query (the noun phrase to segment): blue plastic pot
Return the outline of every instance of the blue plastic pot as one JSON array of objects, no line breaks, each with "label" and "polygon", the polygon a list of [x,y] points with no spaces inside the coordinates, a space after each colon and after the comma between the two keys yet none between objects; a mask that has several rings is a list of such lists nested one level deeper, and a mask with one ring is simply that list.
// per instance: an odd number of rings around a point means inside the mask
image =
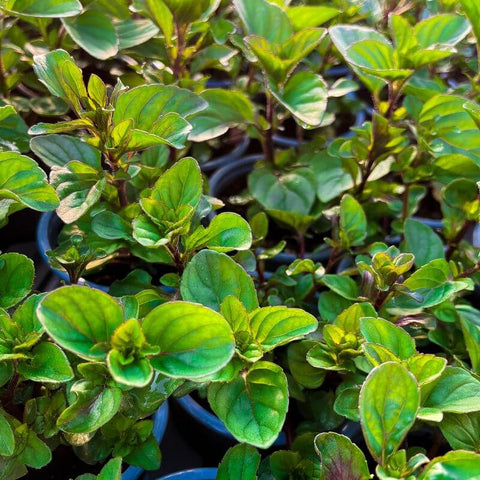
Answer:
[{"label": "blue plastic pot", "polygon": [[[66,284],[70,283],[68,274],[64,271],[53,268],[50,266],[48,257],[46,253],[48,251],[54,249],[57,244],[57,238],[63,223],[54,211],[41,214],[36,233],[37,247],[43,260],[49,265],[52,272]],[[79,281],[79,285],[86,285],[92,288],[106,292],[108,292],[110,287],[106,285],[97,284],[97,283],[80,278]],[[167,293],[174,293],[176,290],[170,287],[162,286],[161,288]]]},{"label": "blue plastic pot", "polygon": [[215,480],[217,473],[217,468],[198,468],[196,469],[192,469],[179,472],[167,475],[156,480]]},{"label": "blue plastic pot", "polygon": [[[232,434],[227,429],[218,417],[206,409],[192,398],[189,394],[180,398],[174,399],[181,408],[186,413],[200,425],[204,428],[218,436],[224,440],[229,441],[236,441]],[[273,445],[276,447],[282,447],[286,445],[286,436],[284,432],[281,432]]]},{"label": "blue plastic pot", "polygon": [[[168,422],[169,415],[169,411],[168,402],[164,402],[154,415],[153,419],[154,421],[154,428],[153,432],[154,436],[159,444],[160,444],[164,436]],[[144,470],[138,467],[129,466],[122,476],[122,480],[138,480],[144,471]]]},{"label": "blue plastic pot", "polygon": [[[57,244],[57,238],[62,225],[62,222],[55,212],[48,212],[41,215],[37,228],[36,236],[38,249],[43,260],[49,265],[49,260],[46,252],[55,248]],[[92,282],[80,279],[79,284],[83,285],[87,285],[93,288],[103,291],[108,292],[109,287]],[[68,274],[64,271],[50,267],[54,274],[67,284],[70,283]]]}]

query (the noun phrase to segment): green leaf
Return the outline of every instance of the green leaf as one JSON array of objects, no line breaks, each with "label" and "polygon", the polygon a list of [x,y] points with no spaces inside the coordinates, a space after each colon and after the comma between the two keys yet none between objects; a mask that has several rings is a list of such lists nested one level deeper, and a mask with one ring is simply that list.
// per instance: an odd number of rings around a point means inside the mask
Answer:
[{"label": "green leaf", "polygon": [[435,409],[443,412],[460,413],[468,413],[480,410],[480,382],[468,372],[460,368],[447,366],[440,377],[434,381],[423,386],[421,390],[422,394],[422,407]]},{"label": "green leaf", "polygon": [[435,288],[443,285],[448,282],[451,274],[449,264],[443,259],[435,259],[423,266],[412,274],[403,284],[411,290]]},{"label": "green leaf", "polygon": [[241,266],[225,254],[207,250],[201,250],[188,264],[183,275],[180,289],[183,300],[197,302],[219,312],[220,306],[227,296],[231,295],[239,299],[244,305],[248,312],[258,307],[258,301],[253,281]]},{"label": "green leaf", "polygon": [[467,305],[459,305],[456,310],[460,316],[460,323],[465,341],[465,345],[468,352],[473,369],[476,373],[480,372],[480,334],[479,311],[476,309]]},{"label": "green leaf", "polygon": [[50,448],[41,440],[40,440],[35,432],[28,428],[26,424],[24,424],[19,427],[17,427],[15,433],[21,437],[21,441],[24,445],[24,447],[17,459],[28,466],[37,469],[41,469],[53,460]]},{"label": "green leaf", "polygon": [[294,308],[289,308],[282,306],[277,306],[273,307],[265,307],[252,311],[249,315],[250,330],[253,337],[257,342],[261,344],[263,350],[267,352],[279,346],[300,338],[316,330],[318,323],[316,319],[311,315],[303,310]]},{"label": "green leaf", "polygon": [[306,362],[307,352],[317,344],[313,341],[305,340],[300,342],[295,342],[288,346],[287,354],[288,366],[290,372],[293,378],[302,386],[306,388],[316,389],[323,384],[325,377],[325,372],[313,367],[308,363]]},{"label": "green leaf", "polygon": [[362,428],[369,450],[378,463],[384,466],[388,457],[395,452],[401,444],[405,436],[413,425],[419,408],[420,400],[420,390],[414,378],[401,363],[387,362],[373,369],[368,376],[361,389],[359,405]]},{"label": "green leaf", "polygon": [[12,307],[18,303],[29,294],[33,285],[34,275],[34,266],[32,260],[23,255],[16,253],[5,253],[0,256],[0,308],[8,308]]},{"label": "green leaf", "polygon": [[76,391],[77,395],[75,402],[62,412],[57,421],[57,425],[62,431],[73,434],[84,434],[96,431],[99,428],[104,425],[114,417],[118,411],[122,400],[122,394],[120,388],[103,388],[99,392],[96,390]]},{"label": "green leaf", "polygon": [[299,6],[289,6],[286,12],[294,29],[298,31],[306,28],[317,27],[327,22],[341,13],[338,9],[327,6],[318,6],[303,5]]},{"label": "green leaf", "polygon": [[118,51],[119,42],[114,25],[112,23],[109,16],[101,11],[92,9],[86,11],[80,15],[75,17],[62,20],[63,25],[68,33],[76,43],[88,53],[97,59],[104,60],[114,56]]},{"label": "green leaf", "polygon": [[237,51],[225,45],[211,44],[196,53],[190,65],[190,71],[192,75],[206,70],[215,69],[223,70],[229,72],[232,70],[234,64],[233,60],[237,53]]},{"label": "green leaf", "polygon": [[132,452],[125,457],[125,462],[133,466],[136,466],[148,470],[156,470],[160,468],[161,460],[161,454],[158,443],[154,436],[150,435],[147,439]]},{"label": "green leaf", "polygon": [[356,422],[360,422],[359,409],[358,409],[360,390],[360,386],[356,386],[343,389],[338,394],[334,404],[334,411],[338,414],[348,419]]},{"label": "green leaf", "polygon": [[452,448],[456,450],[470,450],[480,452],[480,412],[473,412],[466,414],[445,414],[441,423],[440,424],[440,428],[442,433]]},{"label": "green leaf", "polygon": [[321,125],[327,106],[328,93],[327,86],[322,77],[311,72],[298,72],[291,76],[280,91],[270,84],[270,90],[275,97],[295,118],[300,125],[306,125],[309,127],[317,127]]},{"label": "green leaf", "polygon": [[115,28],[119,43],[118,48],[119,50],[128,49],[142,44],[156,36],[159,30],[149,19],[132,19],[128,18],[123,20],[122,20],[115,23]]},{"label": "green leaf", "polygon": [[471,25],[476,38],[478,43],[480,40],[480,5],[474,0],[460,0],[459,2]]},{"label": "green leaf", "polygon": [[72,379],[74,375],[73,371],[65,354],[57,345],[47,342],[41,342],[32,349],[30,353],[32,359],[19,362],[17,370],[22,376],[29,380],[37,382],[51,382],[55,383],[66,382]]},{"label": "green leaf", "polygon": [[104,360],[107,352],[106,348],[114,331],[123,321],[123,311],[121,306],[111,297],[105,293],[85,287],[75,286],[66,286],[49,293],[40,303],[37,310],[37,314],[41,323],[52,339],[65,349],[71,351],[79,356],[88,360]]},{"label": "green leaf", "polygon": [[119,239],[132,240],[132,228],[130,224],[119,215],[110,211],[102,211],[94,216],[92,220],[92,229],[99,237],[107,239]]},{"label": "green leaf", "polygon": [[379,40],[369,39],[354,43],[347,51],[347,60],[364,72],[378,77],[384,80],[391,81],[404,80],[413,74],[414,70],[398,68],[395,59],[394,50],[391,44]]},{"label": "green leaf", "polygon": [[189,24],[198,20],[207,20],[208,18],[218,6],[219,2],[218,0],[163,0],[170,10],[171,11],[176,22],[183,25]]},{"label": "green leaf", "polygon": [[54,134],[42,136],[32,138],[30,142],[30,148],[44,163],[50,167],[55,165],[60,166],[64,166],[72,160],[80,161],[88,165],[97,170],[101,170],[101,156],[100,151],[83,141],[78,137]]},{"label": "green leaf", "polygon": [[311,167],[315,174],[317,187],[317,196],[319,200],[326,203],[330,201],[354,186],[354,179],[350,170],[350,165],[346,160],[339,157],[330,155],[327,151],[322,151],[310,157]]},{"label": "green leaf", "polygon": [[150,382],[153,376],[153,369],[148,359],[144,358],[138,358],[128,359],[128,362],[125,362],[125,358],[118,350],[111,350],[107,357],[107,364],[112,377],[118,382],[132,387],[141,388],[147,386]]},{"label": "green leaf", "polygon": [[[335,25],[329,29],[330,38],[343,57],[348,61],[348,50],[350,47],[358,42],[365,40],[376,40],[387,45],[389,44],[388,40],[381,34],[374,29],[355,25]],[[371,91],[378,94],[385,84],[385,81],[361,71],[358,67],[352,66],[353,70],[360,76],[360,78]]]},{"label": "green leaf", "polygon": [[171,44],[172,37],[174,29],[174,22],[172,13],[162,0],[134,0],[131,7],[134,12],[141,12],[152,20],[156,26],[160,28],[165,38],[167,45]]},{"label": "green leaf", "polygon": [[443,243],[439,236],[428,226],[418,221],[409,218],[406,220],[404,228],[406,244],[405,247],[406,251],[413,253],[415,256],[415,266],[420,267],[435,259],[444,259],[444,248]]},{"label": "green leaf", "polygon": [[143,331],[149,344],[160,347],[160,354],[151,359],[152,366],[163,374],[175,378],[198,378],[212,374],[224,367],[232,358],[234,351],[234,340],[232,331],[226,320],[219,314],[203,306],[184,302],[171,302],[159,306],[150,312],[143,321]]},{"label": "green leaf", "polygon": [[464,97],[444,94],[440,94],[433,97],[424,103],[423,107],[420,114],[419,121],[421,125],[432,130],[436,136],[441,136],[455,131],[456,132],[464,130],[476,130],[476,124],[464,106],[466,102]]},{"label": "green leaf", "polygon": [[304,168],[299,168],[290,173],[277,176],[271,171],[265,168],[260,168],[255,170],[249,175],[248,182],[248,186],[251,193],[256,200],[266,209],[283,210],[289,212],[294,212],[305,215],[309,214],[313,206],[315,199],[315,185],[313,173],[310,169]]},{"label": "green leaf", "polygon": [[207,228],[200,226],[190,235],[186,239],[186,243],[185,247],[187,251],[193,251],[206,247],[213,250],[221,252],[228,252],[234,250],[248,250],[252,243],[252,236],[250,227],[247,221],[237,214],[226,212],[214,217]]},{"label": "green leaf", "polygon": [[10,151],[12,150],[16,150],[20,152],[26,152],[29,150],[28,146],[29,138],[27,125],[20,115],[18,115],[14,108],[10,105],[5,105],[0,99],[0,150]]},{"label": "green leaf", "polygon": [[345,299],[341,296],[332,291],[328,290],[320,293],[318,303],[318,309],[321,315],[321,319],[329,323],[330,323],[344,310],[349,307],[353,303],[349,300]]},{"label": "green leaf", "polygon": [[370,479],[367,462],[363,453],[348,437],[332,432],[318,434],[315,438],[315,448],[321,460],[321,471],[320,478],[323,480],[366,480]]},{"label": "green leaf", "polygon": [[[280,44],[286,41],[294,32],[287,15],[283,9],[276,5],[266,0],[234,0],[233,3],[248,35],[257,35],[266,39],[270,42]],[[275,28],[270,27],[275,24]]]},{"label": "green leaf", "polygon": [[434,163],[434,172],[439,181],[446,184],[458,178],[468,178],[466,179],[480,178],[480,165],[477,165],[474,160],[464,155],[458,154],[446,154],[448,155],[443,155],[437,158]]},{"label": "green leaf", "polygon": [[117,125],[128,118],[133,120],[134,126],[128,148],[135,149],[143,149],[154,145],[167,143],[177,148],[182,147],[191,129],[190,124],[184,119],[205,109],[208,105],[201,97],[188,90],[170,85],[151,84],[139,86],[124,93],[118,99],[113,117],[113,124]]},{"label": "green leaf", "polygon": [[[6,200],[8,204],[12,204],[16,205],[15,210],[27,207],[40,211],[47,211],[54,210],[58,205],[58,199],[53,188],[47,182],[46,176],[43,170],[37,165],[35,161],[27,157],[14,152],[0,152],[0,200]],[[0,225],[8,214],[8,207],[6,212],[0,211]]]},{"label": "green leaf", "polygon": [[445,45],[454,46],[467,36],[471,29],[467,20],[461,16],[452,14],[441,14],[432,16],[416,24],[414,28],[414,33],[420,47],[425,49],[429,49],[438,45]]},{"label": "green leaf", "polygon": [[175,210],[183,205],[190,205],[195,208],[200,200],[202,189],[202,179],[200,169],[198,163],[192,158],[186,157],[176,163],[161,176],[152,189],[151,198],[156,201],[163,203],[169,208]]},{"label": "green leaf", "polygon": [[267,448],[272,445],[278,436],[284,423],[288,406],[288,389],[285,375],[279,366],[269,362],[260,361],[255,363],[249,370],[230,383],[211,383],[208,389],[208,400],[214,412],[238,441],[247,443],[262,448]]},{"label": "green leaf", "polygon": [[341,275],[327,274],[322,277],[322,283],[336,293],[342,297],[349,300],[356,300],[359,295],[359,290],[358,286],[352,278],[345,276]]},{"label": "green leaf", "polygon": [[13,455],[15,447],[15,439],[14,434],[12,428],[6,418],[0,413],[0,455],[5,456],[9,456]]},{"label": "green leaf", "polygon": [[354,333],[356,334],[360,332],[360,320],[364,317],[377,317],[377,313],[371,303],[363,302],[351,305],[339,312],[333,323],[346,332]]},{"label": "green leaf", "polygon": [[208,103],[208,107],[195,115],[189,120],[192,126],[192,131],[189,136],[190,141],[201,142],[221,136],[231,128],[237,126],[243,127],[254,122],[254,109],[253,105],[249,99],[244,93],[232,90],[213,89],[202,92],[201,97]]},{"label": "green leaf", "polygon": [[82,119],[68,121],[58,122],[54,124],[46,123],[41,122],[33,126],[29,129],[28,133],[32,135],[57,134],[65,133],[77,130],[86,129],[90,128],[92,125],[90,120]]},{"label": "green leaf", "polygon": [[97,478],[97,480],[121,480],[122,470],[122,458],[118,457],[116,458],[112,458],[102,469]]},{"label": "green leaf", "polygon": [[458,451],[452,451],[441,457],[438,457],[428,464],[424,471],[419,475],[418,480],[464,480],[469,479],[473,480],[480,476],[480,455],[472,452]]},{"label": "green leaf", "polygon": [[30,17],[45,17],[58,18],[75,16],[81,13],[82,9],[81,3],[77,0],[7,0],[4,7],[7,11],[12,13]]},{"label": "green leaf", "polygon": [[57,213],[64,223],[69,224],[74,222],[80,218],[94,205],[99,201],[106,186],[107,182],[106,176],[102,170],[99,171],[92,167],[79,161],[74,160],[62,167],[57,166],[53,166],[51,171],[50,178],[51,184],[59,194],[60,202]]},{"label": "green leaf", "polygon": [[[60,49],[44,54],[34,56],[34,71],[39,79],[53,95],[68,101],[79,109],[79,99],[87,97],[87,92],[83,80],[82,72],[76,65],[72,57],[65,51]],[[56,132],[46,132],[50,134]]]},{"label": "green leaf", "polygon": [[244,444],[238,444],[228,450],[219,465],[216,480],[230,480],[234,479],[239,480],[256,480],[258,475],[256,475],[261,459],[260,455],[256,449],[250,445]]},{"label": "green leaf", "polygon": [[416,354],[415,343],[412,337],[404,330],[388,321],[381,318],[364,318],[360,320],[361,325],[360,329],[367,342],[383,345],[401,359],[407,359]]},{"label": "green leaf", "polygon": [[434,380],[440,376],[444,370],[447,364],[446,359],[429,354],[417,354],[409,358],[406,365],[408,369],[416,378],[419,385],[421,386]]},{"label": "green leaf", "polygon": [[367,234],[367,220],[363,208],[353,196],[348,194],[343,196],[340,206],[340,238],[345,248],[348,248],[361,245]]},{"label": "green leaf", "polygon": [[269,42],[265,38],[253,35],[246,38],[245,41],[258,60],[270,84],[277,87],[284,84],[298,64],[316,48],[326,33],[324,29],[309,28],[298,32],[279,46]]}]

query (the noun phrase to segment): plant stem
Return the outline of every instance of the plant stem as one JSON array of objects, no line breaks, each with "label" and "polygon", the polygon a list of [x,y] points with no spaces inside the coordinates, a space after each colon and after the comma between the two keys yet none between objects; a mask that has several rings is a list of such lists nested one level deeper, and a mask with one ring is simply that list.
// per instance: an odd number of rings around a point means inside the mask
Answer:
[{"label": "plant stem", "polygon": [[176,161],[176,150],[174,147],[170,146],[169,149],[169,162],[170,164],[174,164]]},{"label": "plant stem", "polygon": [[455,280],[463,278],[467,278],[480,271],[480,261],[478,261],[474,266],[466,270],[455,277]]},{"label": "plant stem", "polygon": [[391,118],[394,112],[397,103],[400,97],[401,92],[403,87],[408,79],[408,78],[400,81],[397,87],[392,83],[388,83],[389,99],[389,103],[387,111],[385,115],[387,119]]},{"label": "plant stem", "polygon": [[296,148],[296,151],[299,152],[300,148],[303,143],[304,139],[304,133],[303,128],[299,125],[297,123],[296,128],[296,135],[298,144]]},{"label": "plant stem", "polygon": [[268,162],[273,166],[274,160],[274,146],[273,141],[274,125],[275,103],[267,89],[266,94],[266,119],[269,124],[269,128],[265,133],[265,155]]},{"label": "plant stem", "polygon": [[390,297],[392,292],[388,291],[380,291],[375,301],[375,302],[374,306],[377,311],[380,310]]},{"label": "plant stem", "polygon": [[410,188],[410,184],[406,183],[402,198],[402,218],[404,222],[408,217],[409,211],[409,200]]},{"label": "plant stem", "polygon": [[373,146],[372,144],[372,149],[369,151],[367,163],[365,169],[365,170],[362,175],[362,179],[357,189],[357,193],[358,195],[362,194],[364,190],[369,177],[370,176],[372,172],[375,159],[373,155]]},{"label": "plant stem", "polygon": [[127,187],[126,180],[117,180],[115,183],[117,188],[120,205],[122,208],[127,206],[129,204],[127,196]]},{"label": "plant stem", "polygon": [[450,260],[453,255],[453,253],[457,250],[458,246],[470,228],[477,223],[473,220],[466,220],[456,235],[449,243],[446,252],[446,260]]},{"label": "plant stem", "polygon": [[181,78],[183,69],[182,62],[182,58],[183,52],[185,48],[185,42],[184,33],[178,23],[176,23],[175,26],[177,37],[177,50],[173,66],[173,72],[176,79],[178,80]]},{"label": "plant stem", "polygon": [[335,264],[338,260],[339,258],[339,254],[338,252],[334,247],[331,251],[328,261],[328,262],[325,268],[325,273],[329,273]]},{"label": "plant stem", "polygon": [[305,241],[305,236],[303,232],[298,231],[299,252],[299,257],[302,259],[306,258],[305,257],[306,250]]},{"label": "plant stem", "polygon": [[[3,62],[1,53],[3,48],[2,44],[3,40],[3,38],[0,34],[0,93],[7,94],[7,91],[5,79],[5,74]],[[0,32],[3,32],[4,28],[4,18],[3,14],[0,14]]]}]

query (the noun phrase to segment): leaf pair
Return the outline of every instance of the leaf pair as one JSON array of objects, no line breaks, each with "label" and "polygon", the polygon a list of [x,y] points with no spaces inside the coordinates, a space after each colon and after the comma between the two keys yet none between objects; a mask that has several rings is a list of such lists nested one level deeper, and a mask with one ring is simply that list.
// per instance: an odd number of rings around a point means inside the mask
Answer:
[{"label": "leaf pair", "polygon": [[[140,324],[136,319],[124,318],[125,312],[121,305],[111,297],[102,292],[83,287],[74,286],[62,288],[47,295],[38,306],[38,316],[47,333],[62,347],[89,361],[106,362],[114,379],[123,384],[138,387],[148,384],[153,376],[152,367],[171,378],[196,378],[211,374],[223,367],[230,359],[233,353],[233,337],[227,322],[218,314],[204,307],[184,302],[175,302],[162,305],[152,310]],[[188,334],[192,330],[196,335]]]}]

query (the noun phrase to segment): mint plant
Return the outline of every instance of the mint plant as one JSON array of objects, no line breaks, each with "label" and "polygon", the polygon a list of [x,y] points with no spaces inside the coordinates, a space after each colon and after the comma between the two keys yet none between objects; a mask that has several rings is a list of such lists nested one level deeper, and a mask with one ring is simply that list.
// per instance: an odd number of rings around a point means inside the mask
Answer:
[{"label": "mint plant", "polygon": [[[160,461],[158,446],[152,434],[153,422],[144,419],[152,414],[175,387],[187,379],[191,380],[209,375],[222,368],[232,358],[234,346],[231,328],[222,316],[202,306],[183,302],[168,303],[152,309],[139,320],[139,301],[133,296],[115,299],[102,292],[79,286],[64,287],[47,294],[30,294],[34,272],[33,263],[21,254],[2,254],[0,273],[3,277],[1,301],[2,313],[1,365],[2,369],[2,410],[1,419],[3,446],[1,454],[2,478],[17,478],[27,473],[27,467],[41,468],[50,462],[52,445],[69,443],[85,461],[102,463],[111,455],[122,458],[128,463],[148,469],[158,468]],[[193,327],[198,333],[188,341],[183,333]],[[16,280],[11,277],[12,269],[22,269],[23,275]],[[5,310],[17,306],[12,316]],[[34,385],[45,386],[39,390]]]}]

